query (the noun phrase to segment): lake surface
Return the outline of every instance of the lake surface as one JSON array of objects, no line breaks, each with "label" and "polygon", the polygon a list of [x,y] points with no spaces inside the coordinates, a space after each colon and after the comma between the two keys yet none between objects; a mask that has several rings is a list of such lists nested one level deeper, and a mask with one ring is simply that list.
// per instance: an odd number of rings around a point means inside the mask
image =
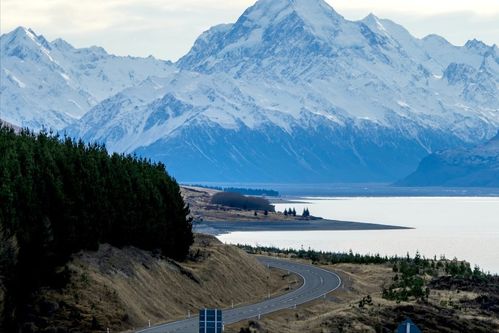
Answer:
[{"label": "lake surface", "polygon": [[342,252],[352,250],[359,253],[379,253],[383,255],[414,255],[418,250],[423,256],[430,257],[443,255],[451,259],[455,257],[469,261],[473,265],[477,264],[486,271],[499,273],[499,198],[495,197],[326,197],[322,198],[305,198],[306,203],[292,203],[276,204],[276,210],[281,211],[294,207],[300,214],[306,206],[312,215],[330,219],[360,222],[368,222],[413,227],[413,230],[349,231],[267,232],[237,232],[219,236],[222,241],[227,243],[272,246],[283,248],[300,248]]}]

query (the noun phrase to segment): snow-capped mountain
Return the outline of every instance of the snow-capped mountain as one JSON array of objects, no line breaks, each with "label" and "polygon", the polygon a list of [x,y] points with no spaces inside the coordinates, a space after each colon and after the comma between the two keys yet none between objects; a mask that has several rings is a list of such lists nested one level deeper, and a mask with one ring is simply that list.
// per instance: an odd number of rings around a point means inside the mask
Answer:
[{"label": "snow-capped mountain", "polygon": [[405,175],[415,168],[420,159],[435,150],[478,142],[490,138],[499,126],[498,71],[498,54],[496,46],[491,47],[474,40],[462,47],[452,45],[442,38],[432,35],[422,39],[414,38],[400,25],[370,15],[363,20],[354,22],[346,20],[322,0],[260,0],[232,24],[216,26],[200,36],[189,53],[176,64],[178,71],[163,79],[150,79],[138,87],[128,89],[99,104],[68,130],[72,135],[105,142],[111,150],[134,152],[165,162],[174,175],[183,180],[338,181],[394,179]]},{"label": "snow-capped mountain", "polygon": [[175,64],[175,70],[167,75],[151,77],[104,100],[66,129],[69,134],[90,141],[104,142],[111,151],[133,152],[165,163],[170,172],[180,180],[273,181],[375,181],[399,179],[415,169],[422,158],[435,151],[458,146],[470,146],[491,138],[499,129],[498,48],[472,40],[462,47],[454,46],[441,37],[433,35],[419,40],[398,24],[371,15],[360,21],[348,21],[322,0],[261,0],[246,10],[236,23],[216,26],[202,34],[189,52]]},{"label": "snow-capped mountain", "polygon": [[109,54],[100,47],[77,49],[61,39],[49,42],[42,36],[24,27],[20,27],[0,37],[1,81],[0,118],[20,126],[37,130],[41,128],[61,129],[79,118],[105,98],[109,97],[128,87],[138,84],[152,74],[166,75],[173,70],[171,63],[150,58],[117,57]]},{"label": "snow-capped mountain", "polygon": [[422,160],[416,171],[398,183],[401,185],[408,186],[434,186],[485,187],[494,187],[499,188],[499,132],[498,135],[485,144],[468,149],[462,148],[440,151],[430,155]]}]

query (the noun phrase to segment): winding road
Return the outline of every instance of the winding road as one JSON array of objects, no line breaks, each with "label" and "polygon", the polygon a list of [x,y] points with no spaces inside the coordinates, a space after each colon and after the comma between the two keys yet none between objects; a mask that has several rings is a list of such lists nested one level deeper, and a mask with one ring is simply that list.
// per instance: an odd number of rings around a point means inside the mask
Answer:
[{"label": "winding road", "polygon": [[[257,318],[262,315],[289,308],[323,297],[327,294],[337,289],[341,286],[341,279],[336,273],[328,271],[318,267],[291,261],[264,257],[257,257],[261,263],[270,267],[292,272],[302,277],[303,281],[303,285],[298,289],[277,297],[269,299],[259,303],[224,310],[223,315],[224,324],[226,325],[253,318]],[[138,331],[136,333],[198,333],[198,316],[194,316],[188,319],[160,325]]]}]

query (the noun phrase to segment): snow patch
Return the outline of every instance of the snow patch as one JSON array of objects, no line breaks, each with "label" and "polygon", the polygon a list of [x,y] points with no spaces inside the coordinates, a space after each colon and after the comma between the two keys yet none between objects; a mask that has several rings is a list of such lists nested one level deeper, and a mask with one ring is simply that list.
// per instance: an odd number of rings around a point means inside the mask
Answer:
[{"label": "snow patch", "polygon": [[81,105],[74,100],[71,100],[70,98],[69,102],[71,103],[81,110],[84,110]]},{"label": "snow patch", "polygon": [[399,100],[398,102],[397,100],[397,104],[402,107],[405,108],[410,108],[410,105],[403,101]]},{"label": "snow patch", "polygon": [[11,79],[14,83],[16,83],[18,87],[22,89],[26,88],[26,84],[19,79],[8,70],[6,69],[4,69],[4,71],[7,75],[7,77]]},{"label": "snow patch", "polygon": [[59,73],[64,80],[68,82],[70,81],[70,77],[66,74],[61,72],[62,73]]}]

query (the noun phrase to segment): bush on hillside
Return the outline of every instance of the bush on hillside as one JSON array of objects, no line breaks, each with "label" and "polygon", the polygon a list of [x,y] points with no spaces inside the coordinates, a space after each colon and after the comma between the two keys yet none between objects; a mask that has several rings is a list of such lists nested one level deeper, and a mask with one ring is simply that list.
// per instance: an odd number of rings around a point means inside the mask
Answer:
[{"label": "bush on hillside", "polygon": [[274,207],[267,199],[259,197],[251,197],[242,195],[238,193],[228,192],[220,192],[215,194],[212,198],[211,203],[225,206],[247,210],[275,211]]}]

